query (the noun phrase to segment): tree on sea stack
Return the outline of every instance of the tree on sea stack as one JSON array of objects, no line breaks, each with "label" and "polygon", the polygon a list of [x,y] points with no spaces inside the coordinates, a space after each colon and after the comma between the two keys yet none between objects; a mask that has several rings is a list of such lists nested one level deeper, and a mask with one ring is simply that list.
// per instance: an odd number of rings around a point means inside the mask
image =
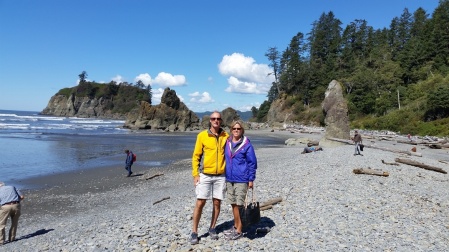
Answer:
[{"label": "tree on sea stack", "polygon": [[82,71],[82,73],[78,75],[79,77],[79,81],[80,83],[84,83],[85,82],[88,75],[86,71]]}]

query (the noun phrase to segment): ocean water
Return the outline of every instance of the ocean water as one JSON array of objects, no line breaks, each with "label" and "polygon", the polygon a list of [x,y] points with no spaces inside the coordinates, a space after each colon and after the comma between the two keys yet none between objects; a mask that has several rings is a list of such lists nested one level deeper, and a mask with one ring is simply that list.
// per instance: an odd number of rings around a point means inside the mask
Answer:
[{"label": "ocean water", "polygon": [[[123,150],[130,149],[138,155],[138,165],[149,168],[165,166],[171,162],[184,158],[190,158],[194,145],[196,134],[192,132],[177,132],[169,133],[145,131],[132,131],[128,129],[123,129],[124,121],[118,120],[92,119],[69,117],[59,117],[39,115],[39,112],[23,111],[0,110],[0,180],[18,187],[23,179],[83,169],[92,169],[104,166],[123,168],[125,158]],[[284,141],[275,138],[265,137],[251,138],[252,143],[256,147],[283,145]],[[144,154],[149,154],[150,160],[139,160]]]}]

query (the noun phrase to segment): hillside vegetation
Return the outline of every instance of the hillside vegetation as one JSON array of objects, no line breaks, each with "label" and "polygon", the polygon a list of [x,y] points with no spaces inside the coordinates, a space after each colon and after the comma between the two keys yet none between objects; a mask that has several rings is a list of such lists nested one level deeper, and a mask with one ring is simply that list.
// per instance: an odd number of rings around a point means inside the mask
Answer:
[{"label": "hillside vegetation", "polygon": [[143,84],[139,82],[134,85],[125,82],[118,84],[113,81],[107,84],[88,81],[84,80],[87,74],[84,70],[80,75],[80,81],[78,85],[74,87],[61,89],[56,95],[64,95],[67,99],[71,96],[80,97],[87,97],[91,99],[96,98],[102,98],[104,103],[103,106],[105,110],[110,110],[112,113],[125,114],[138,107],[141,101],[146,101],[151,104],[151,86],[145,87]]},{"label": "hillside vegetation", "polygon": [[406,9],[399,16],[392,19],[389,28],[375,29],[365,20],[355,20],[343,28],[342,23],[332,12],[324,13],[312,25],[312,29],[306,34],[299,32],[293,37],[285,50],[281,52],[275,47],[270,47],[265,54],[269,60],[275,76],[275,80],[267,96],[267,100],[258,108],[253,107],[254,120],[265,121],[270,105],[277,99],[285,99],[285,103],[294,114],[294,120],[303,123],[323,123],[320,108],[326,88],[332,80],[337,80],[342,84],[348,104],[351,123],[353,128],[385,130],[422,135],[448,135],[449,99],[449,30],[447,25],[449,21],[449,0],[441,0],[432,14],[419,7],[413,14]]}]

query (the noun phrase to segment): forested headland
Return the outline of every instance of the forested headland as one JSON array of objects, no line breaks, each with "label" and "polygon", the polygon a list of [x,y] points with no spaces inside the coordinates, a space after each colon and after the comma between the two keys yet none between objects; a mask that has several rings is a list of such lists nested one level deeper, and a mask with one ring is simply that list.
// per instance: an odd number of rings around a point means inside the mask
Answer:
[{"label": "forested headland", "polygon": [[280,51],[277,46],[268,48],[265,55],[269,60],[275,79],[264,103],[258,108],[252,107],[254,119],[261,122],[265,120],[271,105],[276,99],[284,99],[284,106],[293,112],[295,121],[305,123],[323,123],[323,116],[320,108],[328,84],[333,80],[340,81],[344,90],[344,95],[348,102],[350,120],[352,128],[385,130],[422,135],[436,135],[445,136],[449,134],[449,0],[441,0],[433,13],[428,13],[421,7],[411,14],[407,8],[392,19],[389,28],[375,29],[369,25],[369,20],[357,19],[342,28],[342,23],[332,12],[324,13],[312,25],[311,30],[307,33],[297,32],[284,50]]}]

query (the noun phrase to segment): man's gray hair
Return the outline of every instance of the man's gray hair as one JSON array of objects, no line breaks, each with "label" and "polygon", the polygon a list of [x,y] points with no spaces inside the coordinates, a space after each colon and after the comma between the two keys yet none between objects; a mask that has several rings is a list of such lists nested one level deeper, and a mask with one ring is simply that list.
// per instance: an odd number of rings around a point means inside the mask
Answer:
[{"label": "man's gray hair", "polygon": [[0,181],[0,187],[5,185],[5,183]]}]

